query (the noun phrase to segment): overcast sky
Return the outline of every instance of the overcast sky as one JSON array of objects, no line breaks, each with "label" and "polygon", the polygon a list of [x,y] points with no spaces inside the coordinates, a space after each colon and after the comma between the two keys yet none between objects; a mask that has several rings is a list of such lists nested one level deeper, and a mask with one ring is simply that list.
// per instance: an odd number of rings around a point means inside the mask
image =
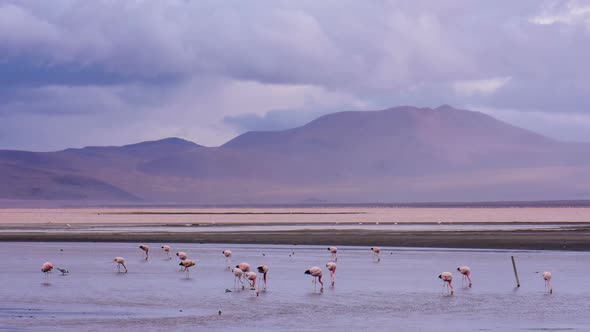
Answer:
[{"label": "overcast sky", "polygon": [[174,136],[212,147],[248,130],[284,129],[302,124],[324,113],[346,110],[375,110],[401,105],[435,107],[442,104],[482,111],[506,121],[563,140],[590,141],[590,1],[495,0],[491,1],[366,1],[362,0],[256,1],[200,1],[0,0],[0,149],[53,150],[90,145],[116,145]]}]

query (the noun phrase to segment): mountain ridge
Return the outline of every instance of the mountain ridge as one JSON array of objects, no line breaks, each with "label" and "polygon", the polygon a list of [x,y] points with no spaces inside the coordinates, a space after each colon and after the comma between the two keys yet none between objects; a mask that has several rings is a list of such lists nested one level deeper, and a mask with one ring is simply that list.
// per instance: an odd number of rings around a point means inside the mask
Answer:
[{"label": "mountain ridge", "polygon": [[294,203],[316,200],[330,202],[403,201],[471,200],[536,200],[589,198],[590,144],[561,142],[498,120],[485,114],[442,105],[434,109],[403,106],[377,111],[350,111],[327,114],[299,127],[278,131],[252,131],[239,135],[218,147],[207,147],[176,137],[119,146],[94,146],[50,152],[34,152],[0,149],[0,181],[6,184],[0,192],[0,199],[16,199],[73,200],[81,203],[102,200],[163,203],[174,202],[193,204],[243,204]]}]

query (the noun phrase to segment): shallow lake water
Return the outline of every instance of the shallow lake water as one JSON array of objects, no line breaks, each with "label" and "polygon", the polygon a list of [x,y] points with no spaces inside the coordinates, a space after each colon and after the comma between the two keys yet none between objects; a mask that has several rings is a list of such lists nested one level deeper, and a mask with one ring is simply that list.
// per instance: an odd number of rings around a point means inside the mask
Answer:
[{"label": "shallow lake water", "polygon": [[[0,243],[0,259],[3,263],[0,272],[0,330],[19,331],[99,331],[119,329],[152,331],[179,330],[235,331],[266,330],[318,331],[323,330],[346,331],[367,330],[394,331],[481,331],[590,330],[590,253],[580,252],[383,248],[380,263],[373,262],[369,248],[339,247],[335,288],[329,286],[329,274],[324,264],[331,259],[326,247],[272,245],[172,244],[172,252],[182,250],[198,262],[188,276],[179,270],[178,259],[167,260],[159,245],[153,242],[150,260],[145,262],[136,243]],[[225,268],[224,248],[233,250],[232,266],[244,260],[254,267],[261,264],[269,265],[268,288],[257,297],[252,290],[233,289],[234,276]],[[311,266],[321,266],[324,271],[324,292],[314,292],[310,276],[303,273]],[[438,275],[444,271],[453,272],[456,292],[452,297],[444,291]],[[56,269],[47,280],[39,268],[45,260],[70,270],[70,274],[62,277]],[[468,265],[472,268],[473,288],[462,286],[461,276],[455,269],[460,265]],[[116,273],[115,263],[110,261],[116,256],[125,256],[130,273]],[[547,294],[540,272],[552,271],[554,294]],[[516,290],[510,255],[515,255],[522,286]]]}]

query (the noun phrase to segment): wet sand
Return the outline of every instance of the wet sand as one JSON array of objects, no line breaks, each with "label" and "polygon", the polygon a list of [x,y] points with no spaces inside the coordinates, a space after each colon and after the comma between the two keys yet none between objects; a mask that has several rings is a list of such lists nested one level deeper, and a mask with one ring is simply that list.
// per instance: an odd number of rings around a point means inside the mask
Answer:
[{"label": "wet sand", "polygon": [[[237,209],[19,209],[0,209],[0,241],[128,242],[213,243],[377,246],[512,249],[590,250],[590,208],[297,208],[253,209],[241,208]],[[259,229],[252,229],[253,225],[260,225]],[[421,225],[413,230],[412,225]]]},{"label": "wet sand", "polygon": [[361,230],[314,230],[251,232],[247,231],[229,232],[180,232],[176,233],[166,232],[110,232],[102,233],[88,232],[66,233],[44,233],[22,232],[0,233],[0,241],[16,241],[107,242],[159,242],[174,243],[178,242],[199,243],[273,244],[314,245],[392,246],[401,247],[479,248],[498,249],[580,250],[590,250],[590,228],[584,227],[567,230],[533,230],[511,231],[451,231],[439,232],[435,231],[401,232]]}]

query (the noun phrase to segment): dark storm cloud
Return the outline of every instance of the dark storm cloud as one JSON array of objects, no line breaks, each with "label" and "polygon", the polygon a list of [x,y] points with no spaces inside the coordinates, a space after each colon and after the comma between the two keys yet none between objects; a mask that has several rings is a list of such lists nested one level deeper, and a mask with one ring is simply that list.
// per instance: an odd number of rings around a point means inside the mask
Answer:
[{"label": "dark storm cloud", "polygon": [[[110,133],[108,143],[183,133],[190,139],[218,145],[236,132],[260,129],[282,129],[307,122],[317,115],[334,111],[354,109],[380,109],[403,104],[434,107],[446,103],[461,107],[471,106],[492,111],[510,110],[510,120],[533,129],[546,130],[547,122],[534,114],[560,117],[550,134],[556,136],[569,130],[566,114],[590,117],[588,106],[590,67],[585,64],[590,55],[590,5],[582,1],[498,1],[488,2],[461,0],[439,1],[223,1],[156,1],[0,0],[0,131],[5,133],[0,140],[0,147],[44,148],[73,145],[80,138],[68,131],[39,130],[30,138],[7,127],[36,114],[56,117],[54,121],[40,121],[38,126],[60,123],[83,126],[92,145],[106,142],[92,121],[80,120],[81,115],[95,117],[99,123],[118,123]],[[574,139],[590,140],[590,134],[578,134]],[[309,96],[316,101],[310,104],[305,101]]]}]

